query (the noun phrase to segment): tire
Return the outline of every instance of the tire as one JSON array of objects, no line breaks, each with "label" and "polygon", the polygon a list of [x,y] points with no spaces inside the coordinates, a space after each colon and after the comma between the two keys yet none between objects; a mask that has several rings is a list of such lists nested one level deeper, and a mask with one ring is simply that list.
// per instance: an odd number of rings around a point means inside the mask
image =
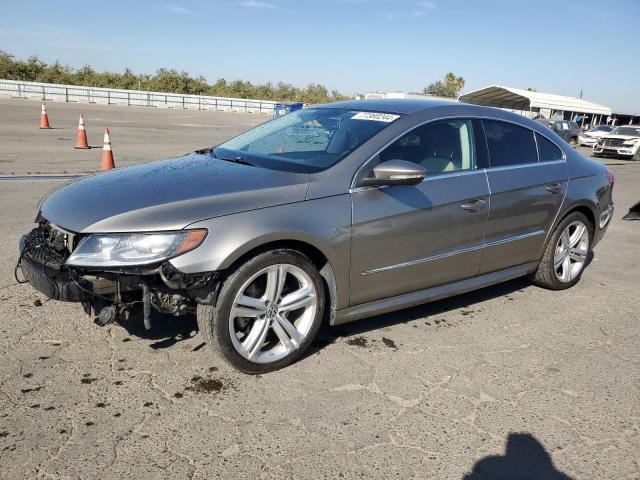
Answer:
[{"label": "tire", "polygon": [[632,161],[640,161],[640,148],[631,158]]},{"label": "tire", "polygon": [[[280,369],[292,363],[300,357],[315,338],[323,318],[325,301],[324,283],[315,266],[309,259],[298,251],[287,249],[277,249],[258,254],[241,265],[226,278],[219,294],[216,305],[198,305],[197,312],[198,326],[209,346],[226,361],[240,371],[250,374],[264,373]],[[249,316],[239,316],[238,312],[245,313]]]},{"label": "tire", "polygon": [[[570,288],[578,282],[587,265],[591,252],[591,247],[593,236],[593,226],[584,214],[577,212],[572,212],[559,223],[547,243],[540,263],[536,271],[529,276],[530,280],[535,284],[541,287],[553,290],[562,290]],[[584,232],[578,237],[578,229],[581,224],[584,228]],[[567,230],[569,237],[562,237]],[[557,262],[563,260],[559,267]],[[577,238],[574,243],[574,236]]]},{"label": "tire", "polygon": [[572,137],[569,142],[570,145],[574,148],[576,148],[578,145],[578,141],[577,137]]}]

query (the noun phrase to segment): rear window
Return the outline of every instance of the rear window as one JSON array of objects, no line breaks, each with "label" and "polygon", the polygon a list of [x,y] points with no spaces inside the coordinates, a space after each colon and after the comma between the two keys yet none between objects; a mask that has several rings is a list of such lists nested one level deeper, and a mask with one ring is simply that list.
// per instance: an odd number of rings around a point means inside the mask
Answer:
[{"label": "rear window", "polygon": [[539,161],[543,162],[546,161],[563,160],[563,154],[560,148],[540,134],[536,133],[536,137],[538,148]]},{"label": "rear window", "polygon": [[488,146],[491,167],[534,163],[538,163],[538,155],[533,132],[529,129],[512,124],[499,121],[489,120],[483,120],[483,124]]}]

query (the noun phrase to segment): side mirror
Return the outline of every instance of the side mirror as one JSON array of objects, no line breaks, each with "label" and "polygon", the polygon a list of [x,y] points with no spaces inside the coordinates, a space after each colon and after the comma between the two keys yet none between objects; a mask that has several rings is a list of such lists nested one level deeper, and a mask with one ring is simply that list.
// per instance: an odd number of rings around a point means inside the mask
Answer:
[{"label": "side mirror", "polygon": [[362,180],[362,186],[408,185],[416,185],[422,182],[426,175],[426,170],[421,166],[414,163],[403,160],[388,160],[377,165],[373,170],[373,177],[369,177]]}]

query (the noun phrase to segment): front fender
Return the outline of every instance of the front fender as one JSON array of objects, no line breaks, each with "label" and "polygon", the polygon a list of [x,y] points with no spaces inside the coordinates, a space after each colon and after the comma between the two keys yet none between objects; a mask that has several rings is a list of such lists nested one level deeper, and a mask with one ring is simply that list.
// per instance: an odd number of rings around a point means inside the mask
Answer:
[{"label": "front fender", "polygon": [[171,260],[171,264],[182,272],[193,273],[226,269],[244,255],[266,244],[278,241],[291,241],[304,242],[322,252],[329,262],[334,272],[336,284],[338,309],[348,302],[350,251],[351,211],[349,194],[330,197],[288,204],[219,217],[191,224],[186,228],[206,228],[209,233],[201,246],[194,250]]}]

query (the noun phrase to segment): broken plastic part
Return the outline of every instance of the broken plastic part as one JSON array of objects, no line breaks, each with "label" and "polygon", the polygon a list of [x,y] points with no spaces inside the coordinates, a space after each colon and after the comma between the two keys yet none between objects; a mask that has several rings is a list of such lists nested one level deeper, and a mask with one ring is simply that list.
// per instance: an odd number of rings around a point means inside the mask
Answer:
[{"label": "broken plastic part", "polygon": [[117,314],[117,309],[115,305],[110,305],[101,309],[101,310],[97,317],[95,318],[94,323],[100,326],[105,326],[115,321]]}]

